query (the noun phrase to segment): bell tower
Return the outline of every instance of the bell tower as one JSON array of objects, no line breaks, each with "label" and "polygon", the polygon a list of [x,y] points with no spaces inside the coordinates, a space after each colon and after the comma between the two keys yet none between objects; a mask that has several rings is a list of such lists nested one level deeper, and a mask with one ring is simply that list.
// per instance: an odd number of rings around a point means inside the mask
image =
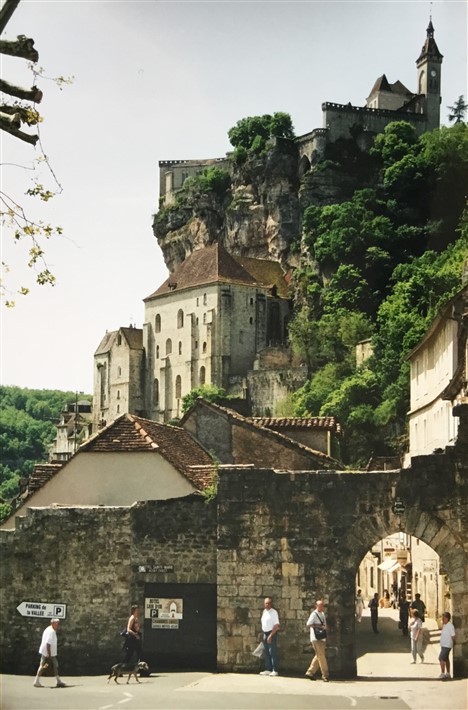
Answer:
[{"label": "bell tower", "polygon": [[441,83],[441,68],[443,57],[438,48],[434,38],[434,29],[431,18],[426,31],[427,36],[419,57],[416,61],[418,81],[418,94],[424,98],[424,112],[426,116],[426,130],[432,130],[439,127],[440,123]]}]

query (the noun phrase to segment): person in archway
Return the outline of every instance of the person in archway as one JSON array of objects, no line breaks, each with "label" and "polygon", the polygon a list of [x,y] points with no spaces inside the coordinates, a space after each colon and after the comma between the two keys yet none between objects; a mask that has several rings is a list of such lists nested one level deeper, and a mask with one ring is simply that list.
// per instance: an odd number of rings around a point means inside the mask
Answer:
[{"label": "person in archway", "polygon": [[408,625],[410,604],[405,595],[401,590],[399,600],[399,627],[401,630],[403,635],[406,636],[408,635]]},{"label": "person in archway", "polygon": [[417,609],[413,609],[411,621],[409,622],[411,643],[412,663],[415,664],[417,660],[417,655],[419,655],[422,663],[424,662],[424,655],[422,651],[422,643],[423,639],[422,630],[422,622]]},{"label": "person in archway", "polygon": [[358,588],[357,593],[355,599],[355,611],[356,621],[360,623],[361,623],[363,610],[364,608],[364,600],[362,596],[362,590]]},{"label": "person in archway", "polygon": [[374,633],[379,633],[377,628],[378,624],[378,616],[379,600],[379,596],[376,592],[368,605],[370,609],[371,615],[371,621],[372,629]]},{"label": "person in archway", "polygon": [[415,593],[415,599],[412,601],[411,605],[411,609],[416,609],[422,622],[425,622],[426,607],[424,603],[421,599],[421,596],[418,592],[416,595]]},{"label": "person in archway", "polygon": [[448,612],[444,612],[442,616],[443,625],[441,630],[440,643],[441,648],[439,656],[439,660],[441,672],[438,679],[445,680],[450,679],[450,653],[455,644],[456,633],[454,625],[451,622],[451,614]]}]

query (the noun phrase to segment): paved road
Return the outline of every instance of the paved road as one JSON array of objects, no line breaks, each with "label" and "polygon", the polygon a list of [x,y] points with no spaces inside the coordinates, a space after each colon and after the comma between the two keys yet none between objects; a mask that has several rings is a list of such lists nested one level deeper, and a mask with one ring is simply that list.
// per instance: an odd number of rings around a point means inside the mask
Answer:
[{"label": "paved road", "polygon": [[70,686],[63,689],[52,688],[52,679],[43,679],[48,686],[41,689],[34,688],[30,677],[9,675],[2,678],[2,710],[304,710],[441,710],[467,710],[468,683],[466,679],[443,682],[438,680],[439,668],[437,660],[439,635],[434,621],[428,620],[427,625],[431,630],[431,643],[426,652],[424,664],[411,665],[408,639],[403,638],[397,627],[396,613],[391,610],[383,610],[379,624],[380,632],[377,636],[372,633],[368,616],[356,630],[356,639],[359,656],[358,663],[358,679],[354,681],[333,681],[328,684],[303,678],[281,676],[273,678],[251,674],[155,673],[138,684],[134,681],[107,684],[107,676],[63,678]]}]

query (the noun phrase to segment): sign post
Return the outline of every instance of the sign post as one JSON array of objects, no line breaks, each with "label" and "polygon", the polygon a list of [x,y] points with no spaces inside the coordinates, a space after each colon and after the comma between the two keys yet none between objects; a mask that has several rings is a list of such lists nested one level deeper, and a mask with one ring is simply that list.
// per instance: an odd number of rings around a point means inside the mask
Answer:
[{"label": "sign post", "polygon": [[33,617],[66,619],[66,604],[60,604],[36,602],[29,602],[23,601],[17,606],[17,610],[22,616]]}]

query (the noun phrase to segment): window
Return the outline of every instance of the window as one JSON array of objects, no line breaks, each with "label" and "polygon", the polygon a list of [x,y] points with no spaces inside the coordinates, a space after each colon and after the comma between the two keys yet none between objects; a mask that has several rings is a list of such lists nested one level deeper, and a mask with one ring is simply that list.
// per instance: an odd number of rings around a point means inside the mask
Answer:
[{"label": "window", "polygon": [[117,390],[117,399],[120,399],[120,390]]},{"label": "window", "polygon": [[203,295],[203,305],[206,305],[207,303],[207,295],[205,292]]},{"label": "window", "polygon": [[195,341],[194,344],[194,348],[195,350],[198,349],[198,341]]},{"label": "window", "polygon": [[178,329],[183,328],[184,322],[184,314],[182,309],[179,309],[178,313],[177,314],[177,327]]},{"label": "window", "polygon": [[118,404],[117,407],[117,413],[120,413],[120,404]]},{"label": "window", "polygon": [[156,358],[159,358],[160,356],[160,348],[158,344],[156,347]]},{"label": "window", "polygon": [[118,370],[118,376],[119,378],[122,374],[122,369],[119,365]]},{"label": "window", "polygon": [[165,349],[166,355],[168,355],[172,353],[172,342],[170,338],[169,337],[166,341],[166,351]]},{"label": "window", "polygon": [[182,343],[183,342],[179,341],[178,346],[178,352],[180,356],[182,353]]},{"label": "window", "polygon": [[254,299],[252,298],[250,298],[250,305],[253,305],[254,303]]},{"label": "window", "polygon": [[253,317],[250,317],[249,319],[249,323],[252,324],[253,324]]},{"label": "window", "polygon": [[200,369],[199,376],[199,383],[200,385],[204,385],[205,383],[206,372],[204,367],[203,365]]},{"label": "window", "polygon": [[196,306],[199,306],[199,297],[197,297],[196,300]]},{"label": "window", "polygon": [[207,316],[205,312],[203,315],[203,324],[207,324],[206,323]]},{"label": "window", "polygon": [[179,375],[177,375],[175,382],[175,395],[176,399],[180,399],[181,397],[181,376]]},{"label": "window", "polygon": [[155,406],[159,405],[159,383],[158,379],[155,379],[153,385],[153,400]]},{"label": "window", "polygon": [[158,313],[155,318],[155,332],[157,333],[161,332],[161,317]]},{"label": "window", "polygon": [[117,345],[120,346],[122,342],[122,337],[120,333],[119,333],[117,337]]},{"label": "window", "polygon": [[202,352],[205,353],[206,353],[207,349],[207,343],[205,342],[203,342],[202,348]]}]

